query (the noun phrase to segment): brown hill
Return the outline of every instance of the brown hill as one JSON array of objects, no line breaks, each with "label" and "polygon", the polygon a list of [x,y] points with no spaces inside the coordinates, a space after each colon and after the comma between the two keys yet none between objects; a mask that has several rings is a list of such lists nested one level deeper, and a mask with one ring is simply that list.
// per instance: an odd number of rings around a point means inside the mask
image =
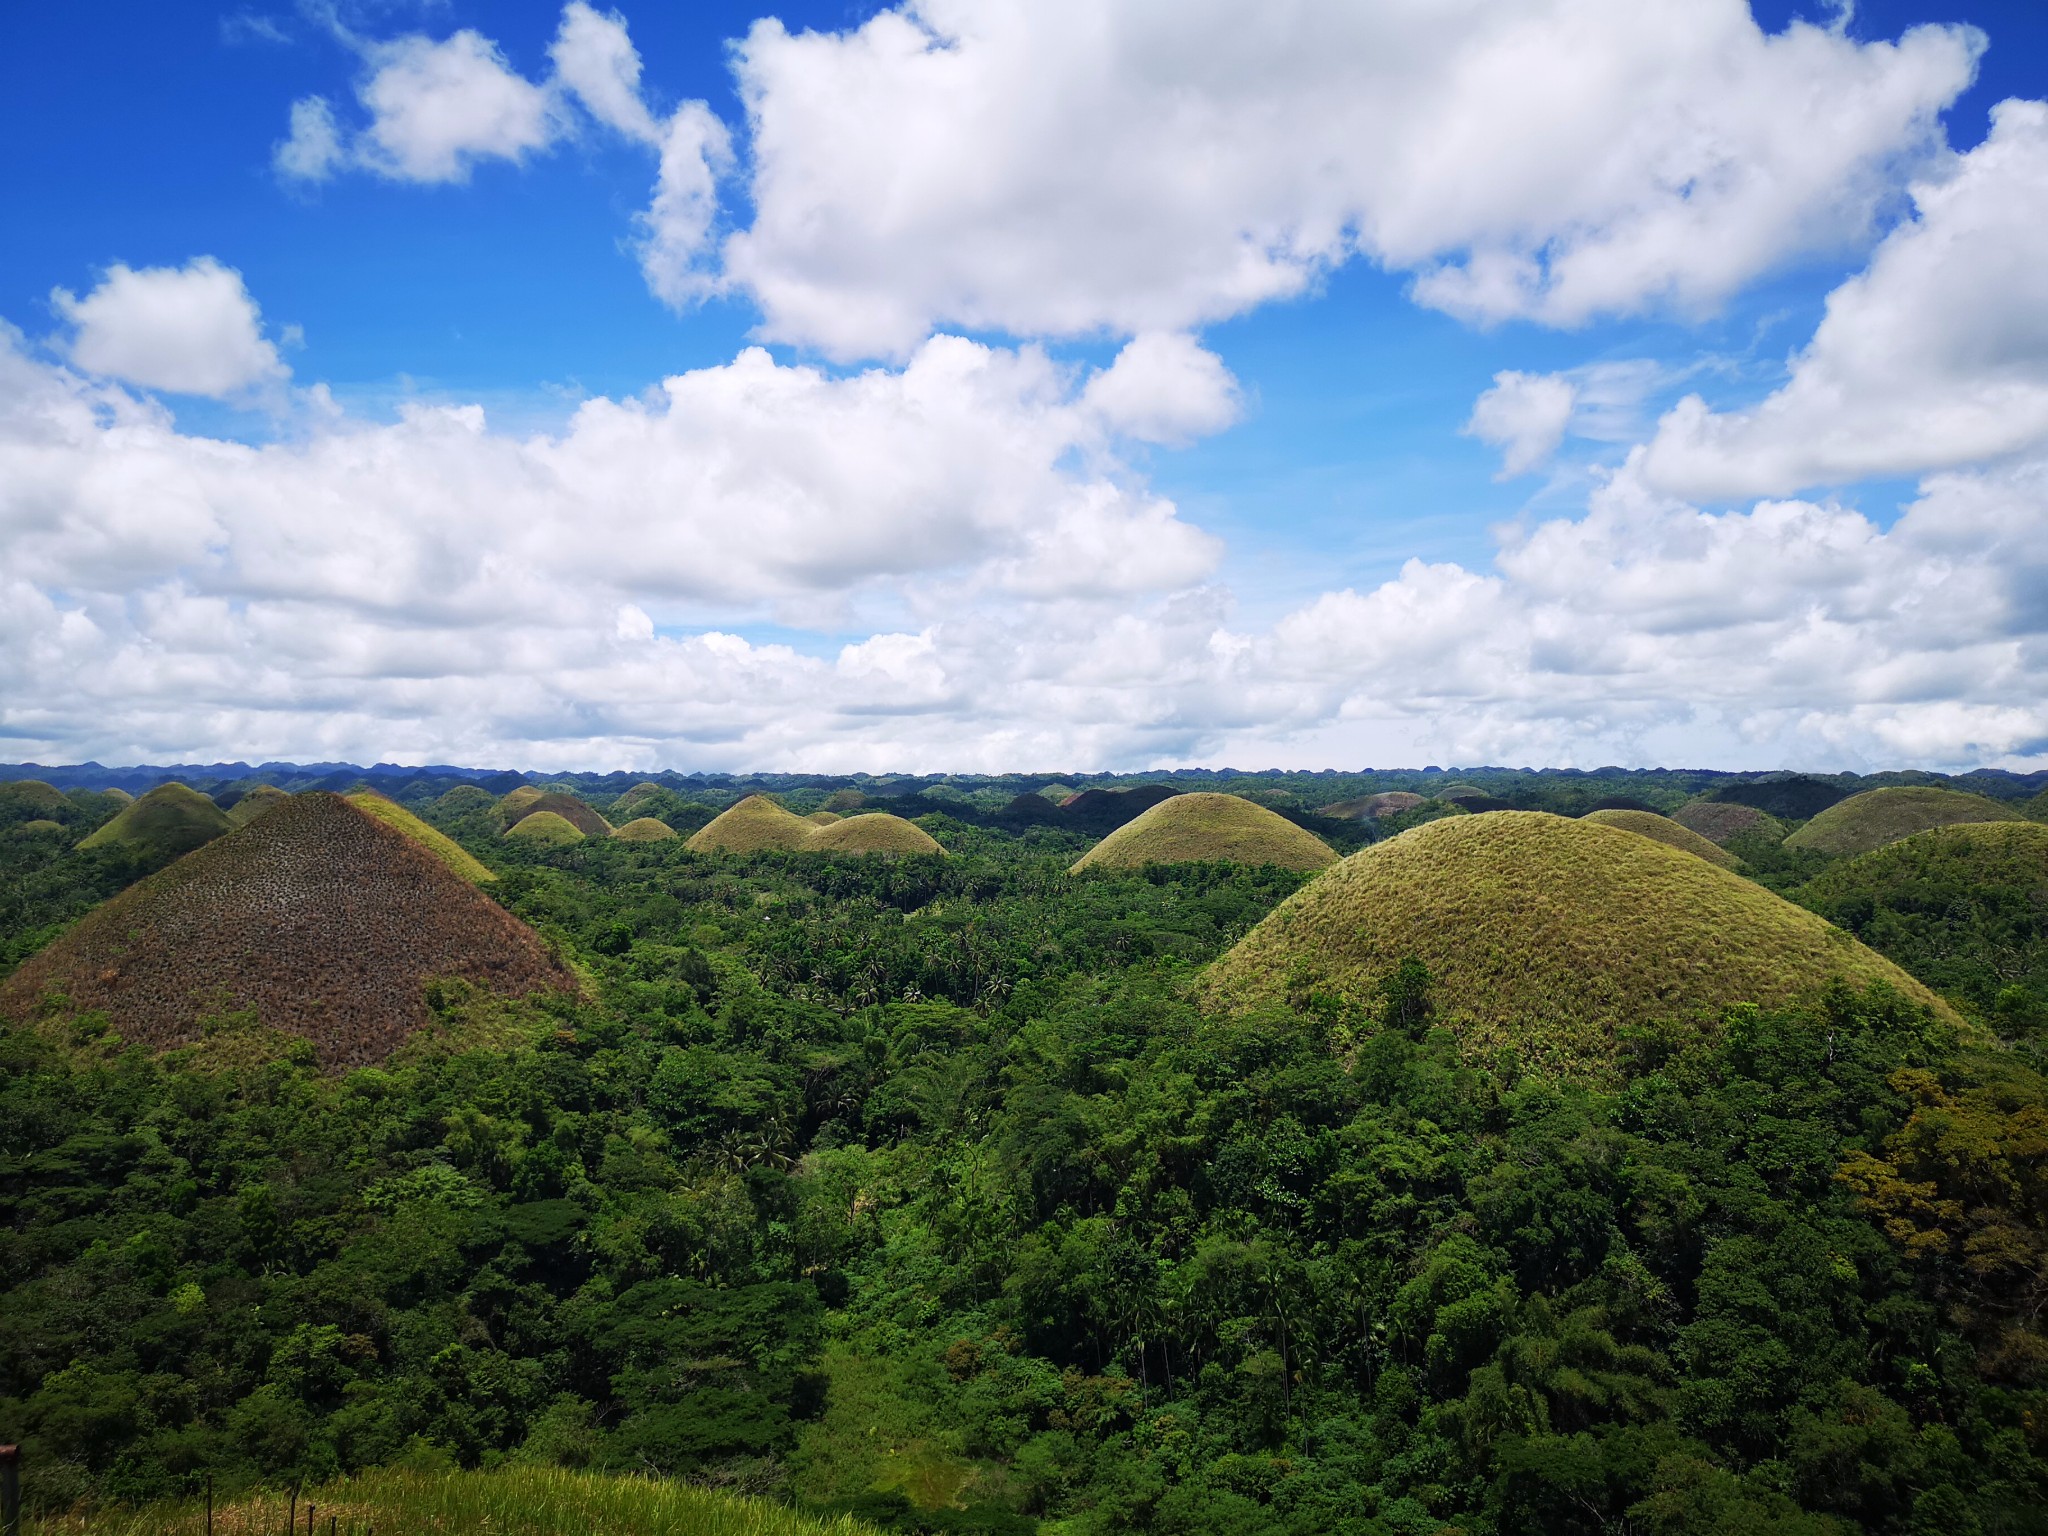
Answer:
[{"label": "brown hill", "polygon": [[1154,806],[1172,797],[1177,791],[1161,785],[1143,785],[1125,789],[1091,789],[1080,792],[1056,807],[1055,824],[1096,835],[1104,835],[1133,820]]},{"label": "brown hill", "polygon": [[519,786],[505,794],[498,802],[498,813],[501,820],[506,826],[512,825],[532,808],[535,802],[539,801],[546,792],[538,786],[528,784]]},{"label": "brown hill", "polygon": [[513,818],[513,825],[531,815],[542,813],[553,813],[568,821],[587,837],[606,837],[612,832],[611,824],[593,808],[574,796],[558,792],[547,792],[525,805]]},{"label": "brown hill", "polygon": [[1735,836],[1755,832],[1782,840],[1785,830],[1779,821],[1762,810],[1740,803],[1697,800],[1680,807],[1672,813],[1672,820],[1720,846]]},{"label": "brown hill", "polygon": [[161,1049],[198,1040],[208,1018],[252,1009],[259,1024],[309,1038],[324,1065],[343,1068],[381,1060],[429,1016],[423,989],[430,979],[456,976],[504,996],[571,988],[575,981],[529,929],[409,838],[332,793],[310,791],[210,843],[103,904],[0,984],[0,1013],[27,1018],[47,991],[64,993],[74,1011],[101,1010],[124,1039]]},{"label": "brown hill", "polygon": [[768,849],[795,850],[803,848],[816,828],[765,795],[751,795],[726,810],[692,836],[687,845],[690,851],[704,853],[750,853]]},{"label": "brown hill", "polygon": [[1405,791],[1390,791],[1365,796],[1339,802],[1319,808],[1318,814],[1339,819],[1373,819],[1411,809],[1425,803],[1425,796]]},{"label": "brown hill", "polygon": [[805,848],[813,852],[872,854],[943,854],[943,848],[914,823],[889,813],[871,812],[849,816],[829,824],[812,827]]}]

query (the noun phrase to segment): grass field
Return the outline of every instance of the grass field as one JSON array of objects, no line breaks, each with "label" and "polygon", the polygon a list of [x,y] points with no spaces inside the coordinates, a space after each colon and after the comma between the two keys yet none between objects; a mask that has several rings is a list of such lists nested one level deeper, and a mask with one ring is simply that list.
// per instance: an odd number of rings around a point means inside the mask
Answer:
[{"label": "grass field", "polygon": [[1744,835],[1769,837],[1782,840],[1786,832],[1783,824],[1767,813],[1754,807],[1735,803],[1697,799],[1673,811],[1671,820],[1717,845],[1725,845],[1731,838]]},{"label": "grass field", "polygon": [[944,849],[924,831],[908,820],[888,813],[872,812],[851,815],[828,823],[809,827],[809,838],[803,846],[808,851],[834,853],[913,855],[918,854],[944,854]]},{"label": "grass field", "polygon": [[423,821],[410,811],[381,795],[365,790],[346,796],[350,803],[421,845],[454,873],[470,883],[479,885],[495,881],[496,875],[466,850],[442,832]]},{"label": "grass field", "polygon": [[521,786],[509,792],[498,801],[498,813],[502,821],[509,826],[529,811],[547,792],[537,786],[528,784]]},{"label": "grass field", "polygon": [[[284,1492],[244,1496],[215,1506],[214,1536],[281,1536],[294,1512],[303,1530],[310,1505],[317,1536],[325,1536],[331,1519],[337,1536],[364,1536],[372,1530],[394,1536],[697,1536],[877,1536],[874,1527],[852,1519],[810,1517],[762,1500],[717,1493],[675,1482],[547,1468],[513,1467],[494,1471],[431,1472],[385,1469],[302,1491],[295,1504]],[[204,1512],[197,1502],[34,1520],[25,1525],[26,1536],[203,1536]]]},{"label": "grass field", "polygon": [[795,850],[804,848],[815,827],[765,795],[755,794],[742,800],[705,825],[689,841],[688,846],[692,852],[717,853],[751,853],[766,849]]},{"label": "grass field", "polygon": [[1338,855],[1318,838],[1275,813],[1238,796],[1212,793],[1187,793],[1161,801],[1096,844],[1072,867],[1075,874],[1090,869],[1134,868],[1152,864],[1223,861],[1252,865],[1272,865],[1299,870],[1318,870],[1336,861]]},{"label": "grass field", "polygon": [[1929,829],[1955,824],[2024,820],[2021,812],[2003,803],[1980,796],[1924,786],[1894,786],[1852,796],[1824,810],[1784,841],[1787,848],[1820,852],[1839,857],[1860,855]]},{"label": "grass field", "polygon": [[678,837],[674,829],[658,819],[650,817],[641,817],[626,822],[614,829],[611,836],[627,842],[648,842],[672,840]]},{"label": "grass field", "polygon": [[1837,976],[1861,985],[1881,980],[1954,1021],[1956,1016],[1921,984],[1820,917],[1701,859],[1621,829],[1538,813],[1504,812],[1434,821],[1349,857],[1287,900],[1209,969],[1201,988],[1210,1003],[1232,1012],[1279,1000],[1307,1003],[1319,996],[1369,1010],[1378,984],[1411,955],[1430,969],[1440,1015],[1481,1048],[1505,1047],[1565,1070],[1598,1072],[1610,1060],[1614,1031],[1623,1024],[1714,1015],[1733,1003],[1780,1003],[1815,991]]},{"label": "grass field", "polygon": [[1704,836],[1667,817],[1650,811],[1615,809],[1604,809],[1590,812],[1583,820],[1630,831],[1692,854],[1722,868],[1733,871],[1741,868],[1741,861]]},{"label": "grass field", "polygon": [[504,833],[507,838],[536,843],[545,846],[562,846],[584,840],[587,834],[569,819],[551,810],[543,810],[524,815]]},{"label": "grass field", "polygon": [[168,862],[231,831],[229,819],[211,799],[184,785],[174,782],[156,786],[80,843],[81,848],[124,846],[151,862]]}]

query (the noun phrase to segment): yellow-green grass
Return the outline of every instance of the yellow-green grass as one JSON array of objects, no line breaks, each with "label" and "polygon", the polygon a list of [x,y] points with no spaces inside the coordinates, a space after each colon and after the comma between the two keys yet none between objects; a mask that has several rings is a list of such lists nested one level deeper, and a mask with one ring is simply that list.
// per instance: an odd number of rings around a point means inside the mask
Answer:
[{"label": "yellow-green grass", "polygon": [[171,782],[153,788],[81,842],[81,848],[122,847],[150,861],[169,861],[232,830],[227,817],[211,799],[181,783]]},{"label": "yellow-green grass", "polygon": [[848,816],[832,823],[808,828],[809,836],[804,846],[809,851],[844,854],[902,855],[945,853],[940,844],[912,822],[889,813],[873,812]]},{"label": "yellow-green grass", "polygon": [[1812,850],[1840,857],[1860,855],[1935,827],[1968,823],[2016,821],[2024,819],[2018,810],[1986,797],[1926,786],[1892,786],[1852,796],[1820,812],[1784,841],[1787,848]]},{"label": "yellow-green grass", "polygon": [[1671,819],[1653,812],[1617,809],[1591,811],[1582,819],[1596,824],[1612,826],[1650,838],[1694,855],[1720,867],[1733,871],[1742,868],[1741,861],[1707,838]]},{"label": "yellow-green grass", "polygon": [[454,786],[439,796],[435,803],[438,808],[451,812],[460,812],[488,807],[497,803],[496,798],[479,784],[465,783]]},{"label": "yellow-green grass", "polygon": [[613,830],[611,837],[630,842],[651,842],[671,840],[677,837],[675,830],[666,823],[651,817],[643,817],[627,821]]},{"label": "yellow-green grass", "polygon": [[2035,821],[2048,822],[2048,789],[2044,789],[2022,805],[2021,809],[2026,816]]},{"label": "yellow-green grass", "polygon": [[520,786],[501,797],[498,802],[498,812],[501,819],[508,826],[515,822],[547,793],[541,787],[529,784]]},{"label": "yellow-green grass", "polygon": [[238,828],[290,798],[288,792],[268,784],[255,786],[228,808],[226,813],[230,826]]},{"label": "yellow-green grass", "polygon": [[1335,862],[1339,856],[1318,838],[1270,810],[1233,794],[1185,793],[1159,802],[1097,843],[1072,867],[1075,874],[1090,869],[1135,868],[1147,865],[1219,861],[1251,865],[1274,865],[1297,870],[1319,870]]},{"label": "yellow-green grass", "polygon": [[19,807],[52,811],[67,809],[72,805],[63,792],[45,781],[29,779],[0,784],[0,801]]},{"label": "yellow-green grass", "polygon": [[765,795],[753,794],[726,810],[692,836],[687,845],[692,852],[745,854],[766,850],[792,851],[804,848],[815,827]]},{"label": "yellow-green grass", "polygon": [[657,795],[663,792],[662,786],[650,781],[642,781],[630,786],[616,797],[612,803],[615,810],[624,810],[652,795]]},{"label": "yellow-green grass", "polygon": [[1754,834],[1782,841],[1786,832],[1783,822],[1759,809],[1741,803],[1694,800],[1672,812],[1672,820],[1718,846],[1739,835]]},{"label": "yellow-green grass", "polygon": [[611,823],[585,802],[568,793],[549,791],[529,803],[514,815],[513,825],[539,813],[552,813],[572,823],[587,837],[607,837],[613,829]]},{"label": "yellow-green grass", "polygon": [[1504,1048],[1564,1070],[1598,1073],[1609,1063],[1614,1032],[1624,1025],[1716,1015],[1735,1003],[1776,1005],[1814,994],[1838,976],[1858,986],[1881,981],[1953,1023],[1961,1022],[1929,989],[1818,916],[1700,858],[1619,828],[1530,811],[1444,818],[1357,853],[1321,874],[1280,906],[1210,968],[1201,985],[1209,1004],[1229,1013],[1320,994],[1370,1009],[1379,983],[1410,955],[1430,969],[1439,1014],[1480,1050]]},{"label": "yellow-green grass", "polygon": [[[294,1511],[301,1522],[311,1517],[323,1534],[332,1518],[338,1531],[358,1536],[373,1528],[397,1536],[878,1536],[874,1527],[846,1516],[827,1518],[801,1514],[766,1500],[716,1492],[675,1481],[532,1466],[511,1466],[492,1471],[370,1470],[359,1476],[302,1490],[294,1497],[282,1491],[247,1494],[215,1506],[213,1526],[216,1536],[276,1536]],[[47,1518],[30,1526],[33,1536],[193,1536],[203,1522],[202,1506],[193,1501]]]},{"label": "yellow-green grass", "polygon": [[133,804],[136,797],[121,787],[111,787],[101,792],[121,805]]},{"label": "yellow-green grass", "polygon": [[1343,819],[1374,819],[1425,804],[1425,797],[1411,792],[1389,791],[1350,799],[1321,807],[1318,813],[1324,816]]},{"label": "yellow-green grass", "polygon": [[67,830],[62,823],[46,818],[34,818],[18,824],[12,830],[14,835],[27,838],[47,837],[52,836],[62,837],[67,835]]},{"label": "yellow-green grass", "polygon": [[506,832],[506,838],[548,846],[560,846],[583,841],[587,834],[565,817],[553,811],[540,811],[523,817]]},{"label": "yellow-green grass", "polygon": [[1834,864],[1793,893],[1803,903],[1822,911],[1852,897],[1869,897],[1881,904],[1919,889],[1964,885],[1981,889],[2010,888],[2035,891],[2037,901],[2048,901],[2048,826],[2030,821],[1960,823],[1919,833],[1857,857]]},{"label": "yellow-green grass", "polygon": [[454,873],[470,883],[479,885],[495,881],[496,875],[460,845],[404,807],[372,791],[353,792],[346,797],[352,804],[420,844]]},{"label": "yellow-green grass", "polygon": [[827,825],[843,819],[842,814],[834,811],[820,809],[809,814],[804,819],[816,825]]}]

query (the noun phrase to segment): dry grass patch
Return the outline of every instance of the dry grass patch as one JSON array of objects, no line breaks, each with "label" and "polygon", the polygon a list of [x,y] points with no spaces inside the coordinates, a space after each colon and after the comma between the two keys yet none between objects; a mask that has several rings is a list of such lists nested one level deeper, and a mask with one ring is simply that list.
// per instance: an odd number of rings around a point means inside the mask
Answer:
[{"label": "dry grass patch", "polygon": [[831,823],[810,828],[810,835],[804,846],[807,851],[843,854],[870,854],[893,855],[943,854],[945,849],[912,822],[889,813],[872,812],[849,816]]},{"label": "dry grass patch", "polygon": [[58,1014],[100,1011],[123,1038],[161,1050],[203,1038],[207,1021],[253,1011],[253,1023],[309,1039],[325,1065],[352,1066],[381,1060],[429,1015],[424,993],[429,980],[453,977],[500,996],[571,988],[575,981],[529,929],[413,840],[336,794],[313,792],[296,796],[243,828],[215,840],[106,902],[0,984],[0,1012],[25,1020],[53,1006]]},{"label": "dry grass patch", "polygon": [[1751,833],[1782,840],[1786,829],[1776,818],[1757,808],[1737,803],[1696,800],[1676,809],[1670,819],[1718,846],[1737,836]]},{"label": "dry grass patch", "polygon": [[2019,810],[1986,797],[1926,786],[1893,786],[1854,795],[1826,809],[1785,840],[1785,847],[1845,856],[1863,854],[1921,832],[1948,825],[2024,820]]},{"label": "dry grass patch", "polygon": [[1375,819],[1419,806],[1427,802],[1423,795],[1402,791],[1389,791],[1338,802],[1320,808],[1318,814],[1341,819]]},{"label": "dry grass patch", "polygon": [[611,837],[630,842],[650,842],[672,840],[678,836],[675,830],[664,822],[652,817],[644,817],[631,820],[613,830]]},{"label": "dry grass patch", "polygon": [[547,846],[562,846],[583,841],[588,835],[572,821],[554,811],[539,811],[524,816],[505,833],[506,838]]},{"label": "dry grass patch", "polygon": [[821,809],[811,813],[803,819],[820,826],[827,825],[843,819],[842,813]]},{"label": "dry grass patch", "polygon": [[1274,865],[1297,870],[1317,870],[1337,861],[1338,855],[1318,838],[1270,810],[1237,796],[1217,793],[1186,793],[1161,801],[1096,844],[1072,867],[1075,874],[1090,868],[1134,868],[1152,864],[1223,861],[1252,865]]},{"label": "dry grass patch", "polygon": [[584,801],[567,793],[550,790],[531,802],[517,815],[514,825],[536,814],[554,814],[568,821],[587,837],[607,837],[613,829],[610,822]]},{"label": "dry grass patch", "polygon": [[498,813],[502,821],[509,826],[530,810],[547,792],[538,786],[529,784],[520,786],[506,793],[498,802]]},{"label": "dry grass patch", "polygon": [[454,873],[473,884],[489,883],[497,878],[493,872],[445,834],[426,823],[410,811],[380,794],[366,790],[352,793],[346,797],[350,803],[420,844]]},{"label": "dry grass patch", "polygon": [[1837,976],[1860,985],[1882,980],[1955,1023],[1956,1016],[1921,984],[1816,915],[1699,858],[1619,828],[1532,812],[1501,812],[1435,821],[1342,860],[1281,905],[1208,971],[1201,988],[1210,1003],[1231,1012],[1320,994],[1370,1008],[1379,982],[1411,955],[1430,968],[1439,1010],[1477,1047],[1511,1047],[1525,1058],[1596,1073],[1608,1062],[1615,1030],[1624,1024],[1716,1014],[1735,1003],[1775,1004],[1813,993]]},{"label": "dry grass patch", "polygon": [[1601,809],[1589,813],[1582,819],[1588,822],[1615,827],[1641,835],[1689,853],[1727,870],[1736,871],[1742,868],[1741,861],[1707,838],[1672,819],[1653,812],[1629,809]]},{"label": "dry grass patch", "polygon": [[751,795],[726,810],[692,836],[687,845],[693,852],[746,854],[771,849],[794,851],[805,847],[815,827],[765,795]]},{"label": "dry grass patch", "polygon": [[210,798],[180,783],[170,782],[150,790],[81,842],[82,848],[123,846],[147,860],[165,863],[230,832],[229,819]]}]

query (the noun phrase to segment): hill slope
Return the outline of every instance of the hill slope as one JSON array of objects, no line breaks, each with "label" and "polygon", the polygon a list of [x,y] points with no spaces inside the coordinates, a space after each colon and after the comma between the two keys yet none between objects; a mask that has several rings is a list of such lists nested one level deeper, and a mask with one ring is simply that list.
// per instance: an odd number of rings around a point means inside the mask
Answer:
[{"label": "hill slope", "polygon": [[1795,897],[1936,988],[1990,1010],[2005,986],[2018,986],[2048,1012],[2048,826],[2029,821],[1960,824],[1922,832],[1829,868],[1795,892]]},{"label": "hill slope", "polygon": [[1785,840],[1786,848],[1805,849],[1840,856],[1859,855],[1931,828],[1966,823],[2017,821],[2024,819],[2016,809],[1985,797],[1925,786],[1894,786],[1857,794],[1826,809]]},{"label": "hill slope", "polygon": [[585,840],[587,834],[572,821],[552,810],[537,812],[524,816],[504,833],[508,839],[550,846],[561,846]]},{"label": "hill slope", "polygon": [[24,1018],[48,987],[63,991],[76,1011],[103,1010],[122,1037],[160,1049],[199,1038],[202,1019],[252,1007],[260,1024],[308,1038],[329,1067],[379,1061],[429,1016],[422,993],[429,978],[455,976],[504,995],[570,987],[574,982],[533,933],[414,841],[331,792],[304,793],[231,834],[218,838],[103,904],[0,984],[0,1012]]},{"label": "hill slope", "polygon": [[1234,1011],[1311,990],[1369,1003],[1377,983],[1411,955],[1430,968],[1437,1008],[1474,1042],[1585,1069],[1607,1061],[1617,1025],[1717,1011],[1736,1002],[1774,1003],[1811,992],[1838,975],[1860,984],[1883,979],[1914,999],[1948,1012],[1925,987],[1814,914],[1689,854],[1617,828],[1537,813],[1506,812],[1439,820],[1349,857],[1287,900],[1210,968],[1202,987],[1210,1003]]},{"label": "hill slope", "polygon": [[372,791],[364,790],[347,795],[349,802],[411,839],[431,853],[453,872],[470,883],[479,885],[495,881],[496,875],[459,844],[400,805]]},{"label": "hill slope", "polygon": [[230,826],[238,828],[290,798],[289,793],[272,785],[264,784],[253,788],[227,808],[226,813]]},{"label": "hill slope", "polygon": [[870,812],[853,815],[828,823],[811,826],[809,838],[804,846],[808,851],[828,853],[892,854],[905,855],[945,853],[940,844],[912,822],[889,813]]},{"label": "hill slope", "polygon": [[1705,798],[1714,802],[1746,805],[1783,820],[1803,820],[1814,816],[1849,797],[1850,792],[1833,783],[1806,775],[1795,774],[1725,785],[1710,792]]},{"label": "hill slope", "polygon": [[1678,808],[1670,817],[1676,823],[1718,845],[1746,832],[1782,838],[1785,830],[1776,818],[1754,807],[1731,802],[1696,800]]},{"label": "hill slope", "polygon": [[211,799],[182,784],[173,782],[154,787],[81,842],[81,848],[124,847],[143,862],[165,864],[231,831],[228,818]]},{"label": "hill slope", "polygon": [[612,830],[611,824],[592,807],[574,796],[559,792],[548,792],[526,804],[516,815],[514,824],[536,814],[551,813],[568,821],[587,837],[607,837]]},{"label": "hill slope", "polygon": [[1135,868],[1150,864],[1220,861],[1308,870],[1322,869],[1339,856],[1318,838],[1270,810],[1237,796],[1217,793],[1186,793],[1161,801],[1096,844],[1073,867],[1073,873],[1092,868]]},{"label": "hill slope", "polygon": [[610,836],[627,842],[648,842],[674,840],[678,834],[667,824],[653,817],[641,817],[628,821],[614,829]]},{"label": "hill slope", "polygon": [[1741,867],[1741,861],[1707,838],[1671,819],[1650,811],[1627,809],[1603,809],[1593,811],[1583,818],[1588,822],[1615,827],[1641,835],[1694,855],[1731,872]]},{"label": "hill slope", "polygon": [[687,846],[693,852],[749,853],[769,849],[794,850],[804,847],[815,826],[762,794],[749,796],[723,812],[691,837]]}]

